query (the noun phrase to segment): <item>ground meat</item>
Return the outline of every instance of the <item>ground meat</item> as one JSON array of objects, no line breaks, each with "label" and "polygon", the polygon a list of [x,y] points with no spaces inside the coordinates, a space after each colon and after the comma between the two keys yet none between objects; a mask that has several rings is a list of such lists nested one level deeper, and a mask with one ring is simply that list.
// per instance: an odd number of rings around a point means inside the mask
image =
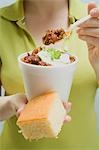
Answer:
[{"label": "ground meat", "polygon": [[[41,51],[43,49],[40,47],[35,49],[34,49],[31,54],[29,53],[26,54],[28,55],[21,59],[21,60],[26,63],[31,64],[43,66],[50,66],[52,65],[45,62],[43,62],[37,54],[37,53]],[[75,61],[75,58],[72,56],[70,56],[70,59],[71,63]]]},{"label": "ground meat", "polygon": [[39,65],[44,66],[51,66],[51,64],[47,64],[46,62],[40,61],[39,60]]},{"label": "ground meat", "polygon": [[40,47],[35,49],[34,49],[32,53],[31,54],[27,53],[27,54],[28,55],[23,58],[22,59],[23,62],[36,65],[46,66],[50,66],[50,64],[48,64],[45,62],[43,62],[37,54],[37,53],[41,51],[43,49]]},{"label": "ground meat", "polygon": [[42,47],[37,47],[39,48],[34,49],[32,53],[32,55],[35,55],[42,50]]},{"label": "ground meat", "polygon": [[39,57],[38,57],[35,55],[36,56],[32,55],[28,56],[30,55],[24,57],[24,62],[31,64],[36,64],[37,66],[39,61],[40,61]]},{"label": "ground meat", "polygon": [[68,57],[70,58],[70,61],[71,63],[75,61],[75,58],[72,56]]},{"label": "ground meat", "polygon": [[43,36],[42,41],[43,39],[43,44],[47,45],[54,44],[56,44],[54,43],[62,39],[66,36],[69,36],[67,35],[71,33],[69,32],[65,32],[64,29],[57,29],[55,30],[49,30],[47,31],[45,36]]}]

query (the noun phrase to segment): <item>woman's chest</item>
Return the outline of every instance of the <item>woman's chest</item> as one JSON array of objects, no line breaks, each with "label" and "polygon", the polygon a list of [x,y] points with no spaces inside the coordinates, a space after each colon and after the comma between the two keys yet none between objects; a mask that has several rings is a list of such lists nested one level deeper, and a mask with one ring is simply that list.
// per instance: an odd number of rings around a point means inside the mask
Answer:
[{"label": "woman's chest", "polygon": [[68,25],[68,6],[65,6],[63,9],[56,13],[54,14],[56,15],[46,15],[46,13],[44,17],[37,17],[33,15],[31,16],[27,16],[25,17],[25,21],[26,27],[27,29],[34,38],[36,42],[38,45],[42,44],[42,38],[44,34],[45,36],[45,32],[49,29],[57,29],[62,28],[66,29]]}]

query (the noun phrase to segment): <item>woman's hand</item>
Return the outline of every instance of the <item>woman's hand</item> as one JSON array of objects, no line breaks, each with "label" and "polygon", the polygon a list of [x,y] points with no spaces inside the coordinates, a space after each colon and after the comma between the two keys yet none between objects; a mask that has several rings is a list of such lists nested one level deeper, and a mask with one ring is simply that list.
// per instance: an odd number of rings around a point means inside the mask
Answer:
[{"label": "woman's hand", "polygon": [[[66,103],[63,102],[64,108],[65,108],[67,113],[69,113],[71,109],[72,104],[70,102]],[[71,117],[68,115],[66,115],[64,119],[64,122],[70,122],[71,121]]]},{"label": "woman's hand", "polygon": [[97,8],[96,4],[92,2],[93,3],[89,3],[88,6],[88,10],[89,14],[93,17],[92,18],[85,22],[81,24],[77,30],[77,31],[79,38],[87,42],[89,55],[89,59],[91,64],[95,71],[97,80],[99,84],[99,8]]},{"label": "woman's hand", "polygon": [[18,115],[20,112],[24,107],[27,102],[27,100],[25,94],[19,93],[21,94],[17,94],[9,96],[0,97],[0,121],[8,119],[15,115]]},{"label": "woman's hand", "polygon": [[[63,105],[66,110],[67,115],[69,112],[70,112],[72,104],[69,102],[67,103],[63,102]],[[70,122],[71,121],[71,117],[72,116],[66,115],[64,119],[64,122]],[[20,110],[19,108],[17,112],[18,116],[19,116],[24,108],[25,105],[23,103],[23,107],[21,104]]]},{"label": "woman's hand", "polygon": [[20,93],[18,94],[13,95],[14,97],[14,101],[12,97],[12,99],[14,106],[15,104],[16,110],[16,116],[19,116],[22,111],[23,110],[25,105],[26,105],[28,101],[25,94]]},{"label": "woman's hand", "polygon": [[[18,94],[17,94],[9,96],[0,97],[0,121],[2,121],[10,118],[15,115],[19,116],[24,107],[27,103],[28,102],[26,97],[25,94],[20,94],[22,93]],[[67,113],[71,110],[71,104],[70,102],[68,103],[63,103],[64,107],[65,108]],[[64,122],[69,122],[71,121],[71,117],[68,115],[66,115],[65,119],[64,117]]]},{"label": "woman's hand", "polygon": [[[67,113],[64,119],[64,122],[70,122],[71,120],[71,116],[67,115],[70,111],[72,106],[73,105],[69,102],[67,103],[63,102],[63,105],[66,110],[66,114]],[[25,105],[23,104],[24,105],[20,107],[20,110],[19,108],[17,112],[18,116],[19,116],[22,111],[23,110]]]}]

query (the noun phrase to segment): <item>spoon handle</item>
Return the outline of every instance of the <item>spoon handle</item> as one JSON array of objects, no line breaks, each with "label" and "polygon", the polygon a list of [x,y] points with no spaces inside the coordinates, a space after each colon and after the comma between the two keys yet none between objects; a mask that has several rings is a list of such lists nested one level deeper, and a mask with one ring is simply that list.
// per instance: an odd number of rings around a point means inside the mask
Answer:
[{"label": "spoon handle", "polygon": [[71,25],[70,26],[67,30],[71,31],[81,24],[90,19],[92,17],[89,15],[87,16],[82,18],[77,21]]}]

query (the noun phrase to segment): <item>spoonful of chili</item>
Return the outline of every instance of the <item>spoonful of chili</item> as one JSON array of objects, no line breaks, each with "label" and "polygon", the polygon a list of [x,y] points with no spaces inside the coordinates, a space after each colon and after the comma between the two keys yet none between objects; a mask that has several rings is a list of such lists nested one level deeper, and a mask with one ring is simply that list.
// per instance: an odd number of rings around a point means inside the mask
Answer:
[{"label": "spoonful of chili", "polygon": [[46,34],[42,37],[43,44],[46,45],[54,44],[58,41],[59,41],[65,38],[69,38],[73,29],[74,29],[81,24],[86,21],[90,19],[92,17],[89,15],[87,16],[82,18],[77,21],[73,24],[71,25],[70,26],[67,30],[62,29],[64,28],[58,29],[47,30]]}]

